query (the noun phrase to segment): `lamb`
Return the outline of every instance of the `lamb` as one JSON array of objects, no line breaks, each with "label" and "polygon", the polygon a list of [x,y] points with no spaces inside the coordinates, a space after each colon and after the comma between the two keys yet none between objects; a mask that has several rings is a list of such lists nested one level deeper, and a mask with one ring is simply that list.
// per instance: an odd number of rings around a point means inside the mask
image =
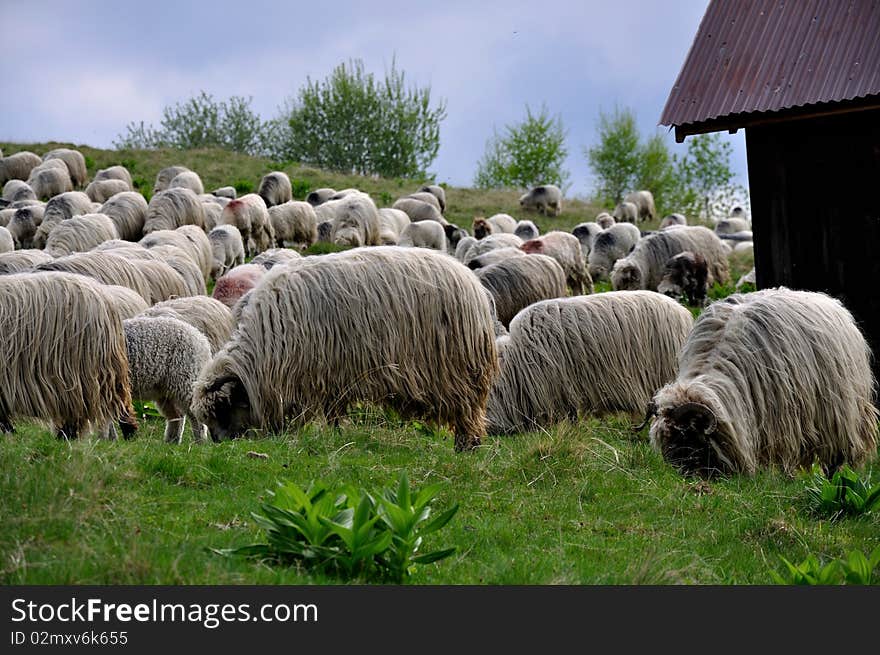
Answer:
[{"label": "lamb", "polygon": [[656,214],[653,194],[649,191],[645,190],[630,192],[624,198],[624,202],[629,202],[633,204],[637,207],[638,221],[649,220],[654,220]]},{"label": "lamb", "polygon": [[354,193],[336,201],[331,201],[334,205],[334,217],[331,239],[334,244],[356,247],[371,245],[379,245],[380,224],[378,211],[373,201],[368,195],[361,193]]},{"label": "lamb", "polygon": [[447,223],[445,219],[438,208],[434,205],[415,198],[408,198],[404,197],[399,199],[392,204],[392,208],[400,210],[406,213],[413,222],[424,220],[433,220],[443,224]]},{"label": "lamb", "polygon": [[615,290],[626,290],[643,289],[656,290],[662,279],[666,263],[672,257],[684,251],[689,251],[704,257],[708,266],[708,283],[710,287],[716,282],[723,284],[729,280],[729,266],[726,253],[720,240],[710,229],[700,226],[679,226],[653,233],[642,239],[628,256],[616,262],[611,273],[612,284]]},{"label": "lamb", "polygon": [[615,218],[610,214],[606,212],[601,212],[595,217],[595,222],[603,229],[607,229],[616,223]]},{"label": "lamb", "polygon": [[743,218],[727,218],[719,221],[715,226],[715,233],[721,235],[728,235],[744,231],[750,231],[750,224]]},{"label": "lamb", "polygon": [[616,222],[623,222],[636,223],[639,219],[639,207],[635,204],[631,202],[620,202],[615,208],[612,215]]},{"label": "lamb", "polygon": [[217,279],[213,292],[212,297],[230,308],[234,307],[237,301],[248,291],[256,286],[266,274],[267,269],[260,265],[251,264],[238,265]]},{"label": "lamb", "polygon": [[243,242],[240,233],[236,227],[231,225],[219,225],[208,234],[213,256],[213,262],[211,272],[211,277],[216,280],[232,267],[243,264],[245,259]]},{"label": "lamb", "polygon": [[236,199],[237,193],[235,187],[231,186],[224,186],[216,189],[210,193],[215,196],[221,198],[226,198],[232,200]]},{"label": "lamb", "polygon": [[703,307],[706,303],[708,288],[708,264],[702,255],[684,251],[669,259],[666,263],[662,279],[658,286],[658,292],[676,299],[684,298],[691,306]]},{"label": "lamb", "polygon": [[97,213],[77,216],[61,222],[48,236],[45,248],[46,252],[54,257],[60,257],[79,252],[86,252],[103,242],[118,237],[114,224],[109,217]]},{"label": "lamb", "polygon": [[527,257],[526,253],[517,247],[504,247],[491,250],[473,258],[468,261],[467,266],[472,270],[476,270],[484,268],[512,258]]},{"label": "lamb", "polygon": [[5,227],[0,226],[0,253],[4,253],[13,252],[15,249],[15,244],[12,236],[9,230]]},{"label": "lamb", "polygon": [[31,418],[51,423],[61,437],[72,439],[91,427],[101,426],[113,420],[120,420],[125,437],[136,429],[137,423],[130,395],[129,370],[121,319],[116,310],[97,289],[93,281],[81,276],[61,273],[32,274],[23,273],[0,276],[0,332],[5,336],[0,342],[0,377],[4,382],[0,387],[0,432],[12,432],[14,418]]},{"label": "lamb", "polygon": [[562,211],[562,193],[558,186],[552,185],[541,185],[533,188],[519,198],[519,204],[522,209],[527,210],[536,210],[539,214],[558,216]]},{"label": "lamb", "polygon": [[5,275],[27,271],[32,268],[38,265],[52,260],[53,258],[42,250],[26,249],[22,249],[0,254],[0,275]]},{"label": "lamb", "polygon": [[427,220],[409,223],[404,229],[400,237],[399,244],[402,247],[417,247],[434,249],[442,252],[446,252],[446,238],[443,226],[435,221]]},{"label": "lamb", "polygon": [[406,226],[411,222],[409,217],[404,211],[388,208],[379,208],[380,233],[379,240],[381,245],[397,245],[401,234]]},{"label": "lamb", "polygon": [[171,181],[179,174],[191,170],[186,167],[180,165],[176,165],[161,169],[156,176],[153,192],[154,195],[160,192],[167,190],[170,186]]},{"label": "lamb", "polygon": [[264,200],[259,195],[251,193],[229,202],[223,210],[219,221],[220,225],[232,225],[238,228],[242,236],[248,256],[253,256],[271,247],[275,240],[274,232]]},{"label": "lamb", "polygon": [[52,159],[59,159],[63,161],[68,169],[70,178],[74,187],[79,188],[84,187],[87,181],[87,169],[85,159],[82,153],[76,150],[63,148],[54,149],[44,154],[43,159],[44,162]]},{"label": "lamb", "polygon": [[118,165],[114,165],[104,169],[98,170],[92,181],[113,180],[120,180],[126,183],[130,191],[134,188],[132,178],[130,172],[124,166]]},{"label": "lamb", "polygon": [[23,180],[27,180],[33,168],[37,167],[42,161],[40,157],[34,153],[29,151],[23,151],[4,157],[0,157],[0,185],[4,185],[10,180],[14,179]]},{"label": "lamb", "polygon": [[300,254],[294,250],[283,248],[273,248],[265,251],[252,259],[250,263],[261,266],[267,270],[269,270],[278,265],[285,265],[302,258]]},{"label": "lamb", "polygon": [[526,241],[539,237],[540,233],[534,222],[529,220],[521,220],[517,222],[514,232],[515,235]]},{"label": "lamb", "polygon": [[481,283],[492,293],[497,319],[506,329],[519,311],[536,302],[547,299],[563,297],[566,295],[566,285],[565,274],[560,265],[552,258],[541,255],[511,257],[477,270],[476,274]]},{"label": "lamb", "polygon": [[594,281],[608,279],[616,261],[627,256],[640,240],[641,236],[637,227],[630,223],[618,223],[601,232],[594,237],[588,259],[588,272]]},{"label": "lamb", "polygon": [[19,200],[38,199],[33,188],[27,182],[17,179],[7,181],[3,186],[2,193],[2,198],[11,202]]},{"label": "lamb", "polygon": [[292,247],[302,249],[308,248],[317,241],[317,216],[313,207],[307,202],[289,200],[268,208],[269,219],[274,232],[275,246],[280,247]]},{"label": "lamb", "polygon": [[778,467],[789,474],[816,461],[829,473],[846,462],[858,468],[876,451],[878,412],[874,405],[876,385],[870,368],[871,352],[852,316],[838,300],[821,293],[791,290],[782,287],[745,294],[736,294],[710,305],[701,315],[680,354],[677,378],[655,394],[651,410],[657,415],[650,430],[650,443],[667,461],[685,475],[710,476],[736,474],[753,475],[760,468]]},{"label": "lamb", "polygon": [[687,225],[686,217],[682,214],[678,213],[674,213],[668,215],[663,218],[660,224],[658,229],[662,230],[672,226],[681,225]]},{"label": "lamb", "polygon": [[62,162],[60,167],[51,166],[47,167],[40,166],[34,169],[29,176],[27,183],[33,190],[34,196],[39,199],[49,199],[57,195],[67,192],[73,191],[74,187],[68,170],[64,167]]},{"label": "lamb", "polygon": [[[407,417],[426,419],[451,426],[457,451],[476,448],[484,432],[484,409],[489,389],[497,373],[497,358],[488,296],[472,273],[447,255],[425,249],[379,246],[302,259],[295,267],[275,267],[252,293],[229,343],[212,360],[196,384],[192,411],[219,438],[239,436],[252,427],[278,431],[286,427],[286,418],[299,423],[322,413],[328,420],[337,421],[351,402],[365,401],[389,405]],[[351,334],[350,326],[357,326],[356,338]]]},{"label": "lamb", "polygon": [[194,418],[190,412],[194,385],[198,375],[211,359],[211,350],[207,339],[195,328],[176,318],[170,317],[138,317],[123,321],[133,397],[154,402],[166,421],[165,438],[166,443],[181,443],[185,418],[189,418],[194,442],[205,441],[205,426]]},{"label": "lamb", "polygon": [[143,230],[145,236],[155,231],[164,230],[172,230],[185,225],[195,225],[202,229],[204,225],[204,210],[201,202],[194,192],[186,188],[175,187],[156,193],[149,202]]},{"label": "lamb", "polygon": [[103,180],[94,180],[86,187],[85,192],[93,202],[104,203],[116,195],[125,192],[132,192],[131,185],[124,180],[116,179],[105,179]]},{"label": "lamb", "polygon": [[268,209],[269,208],[289,202],[293,199],[291,181],[286,173],[279,171],[274,171],[262,176],[257,193],[262,197]]},{"label": "lamb", "polygon": [[179,188],[188,189],[198,196],[204,193],[204,187],[200,177],[195,171],[187,170],[179,173],[172,178],[168,185],[168,189]]},{"label": "lamb", "polygon": [[517,222],[514,218],[507,214],[496,214],[486,219],[480,216],[474,219],[472,227],[474,236],[480,240],[491,234],[502,234],[500,233],[514,234],[516,229]]},{"label": "lamb", "polygon": [[50,199],[45,206],[43,217],[33,236],[32,247],[40,249],[45,247],[47,238],[53,229],[64,220],[69,219],[74,216],[93,213],[91,201],[85,193],[74,191],[58,195]]},{"label": "lamb", "polygon": [[528,254],[541,254],[550,256],[558,262],[566,274],[566,282],[573,294],[593,293],[593,282],[585,266],[579,242],[572,234],[561,231],[551,231],[543,236],[523,243],[520,248]]},{"label": "lamb", "polygon": [[[584,222],[577,225],[572,229],[572,234],[578,239],[585,261],[587,259],[591,251],[594,239],[604,229],[595,222]],[[595,281],[596,277],[591,271],[590,273]]]},{"label": "lamb", "polygon": [[116,194],[104,202],[99,213],[107,215],[112,221],[120,238],[129,241],[136,241],[141,238],[148,210],[148,203],[140,193],[132,191],[125,191]]},{"label": "lamb", "polygon": [[32,205],[34,206],[23,207],[16,210],[7,226],[15,244],[15,249],[29,249],[33,247],[33,241],[36,230],[42,221],[45,210],[45,205]]},{"label": "lamb", "polygon": [[309,193],[306,198],[306,201],[314,207],[321,205],[329,200],[332,196],[336,194],[335,190],[331,188],[319,188]]},{"label": "lamb", "polygon": [[236,323],[228,306],[206,295],[170,299],[156,304],[142,312],[141,316],[150,317],[157,317],[161,316],[179,319],[197,329],[206,337],[210,345],[212,355],[220,350],[229,339]]},{"label": "lamb", "polygon": [[501,353],[501,373],[490,394],[487,413],[490,434],[508,434],[530,430],[568,419],[576,420],[579,412],[598,416],[624,411],[633,416],[642,411],[657,389],[675,377],[676,357],[693,324],[690,312],[670,298],[648,291],[631,292],[612,292],[593,295],[540,301],[525,308],[510,323],[510,333]]},{"label": "lamb", "polygon": [[441,186],[437,185],[424,185],[418,190],[421,191],[430,193],[436,197],[440,206],[441,213],[445,213],[447,204],[446,201],[445,189]]}]

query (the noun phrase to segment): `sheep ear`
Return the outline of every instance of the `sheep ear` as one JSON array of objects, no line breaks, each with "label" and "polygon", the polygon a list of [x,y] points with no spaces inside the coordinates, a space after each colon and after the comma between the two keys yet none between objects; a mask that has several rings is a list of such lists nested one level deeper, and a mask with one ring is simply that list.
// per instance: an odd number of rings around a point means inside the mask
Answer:
[{"label": "sheep ear", "polygon": [[240,382],[238,378],[234,376],[226,376],[215,380],[208,385],[205,390],[208,393],[212,393],[218,391],[225,385],[231,382]]},{"label": "sheep ear", "polygon": [[701,434],[710,434],[716,430],[717,426],[717,420],[713,411],[708,407],[700,403],[689,402],[681,405],[672,410],[669,415],[670,421],[683,431],[694,432]]}]

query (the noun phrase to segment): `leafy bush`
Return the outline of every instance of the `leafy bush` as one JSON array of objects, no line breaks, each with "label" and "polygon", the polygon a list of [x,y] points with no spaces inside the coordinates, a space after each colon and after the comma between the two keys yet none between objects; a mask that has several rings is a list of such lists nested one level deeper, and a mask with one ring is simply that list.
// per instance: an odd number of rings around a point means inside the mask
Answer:
[{"label": "leafy bush", "polygon": [[811,481],[806,490],[808,502],[812,513],[836,519],[843,516],[853,516],[869,513],[880,506],[880,484],[872,486],[870,482],[862,480],[860,476],[848,466],[844,465],[829,480],[818,465],[814,463],[811,473]]},{"label": "leafy bush", "polygon": [[292,194],[294,199],[300,198],[305,200],[305,198],[311,190],[311,186],[308,181],[295,178],[291,179]]},{"label": "leafy bush", "polygon": [[303,251],[302,254],[306,256],[311,255],[320,255],[341,252],[350,248],[350,246],[337,245],[337,244],[319,241],[313,244]]},{"label": "leafy bush", "polygon": [[440,530],[452,519],[458,509],[458,504],[431,518],[431,504],[439,490],[439,485],[430,485],[418,491],[410,489],[407,474],[401,473],[396,489],[384,488],[373,494],[349,485],[333,490],[321,481],[314,481],[304,490],[293,482],[278,483],[278,490],[268,492],[273,501],[261,505],[261,512],[252,514],[255,521],[266,533],[266,542],[233,549],[213,550],[219,554],[255,558],[285,565],[300,563],[306,567],[346,577],[401,583],[415,572],[417,566],[438,561],[454,554],[454,547],[419,554],[424,537]]},{"label": "leafy bush", "polygon": [[254,189],[254,186],[252,182],[248,180],[237,180],[232,186],[234,187],[238,195],[252,193]]},{"label": "leafy bush", "polygon": [[874,583],[874,571],[880,564],[880,546],[867,557],[863,552],[854,550],[848,553],[846,559],[835,559],[823,565],[815,555],[811,555],[797,566],[782,556],[781,559],[785,566],[785,576],[776,571],[770,571],[771,576],[777,584],[794,585],[836,585],[843,584],[866,585]]},{"label": "leafy bush", "polygon": [[380,203],[382,207],[390,207],[393,202],[394,202],[394,198],[391,193],[383,190],[380,194]]}]

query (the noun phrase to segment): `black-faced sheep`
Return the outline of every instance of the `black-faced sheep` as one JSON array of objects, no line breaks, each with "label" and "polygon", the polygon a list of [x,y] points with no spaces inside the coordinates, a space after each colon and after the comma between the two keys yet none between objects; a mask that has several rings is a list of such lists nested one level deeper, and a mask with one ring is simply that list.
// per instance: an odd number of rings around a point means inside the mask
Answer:
[{"label": "black-faced sheep", "polygon": [[518,247],[504,247],[491,250],[468,260],[467,266],[472,270],[476,270],[484,268],[512,258],[525,257],[528,255]]},{"label": "black-faced sheep", "polygon": [[709,477],[715,474],[754,474],[759,468],[778,467],[790,474],[817,461],[829,472],[846,463],[859,467],[876,451],[878,412],[874,405],[876,384],[870,368],[871,352],[852,316],[839,301],[823,294],[781,288],[731,296],[710,305],[701,315],[680,354],[677,378],[655,394],[652,409],[657,413],[650,431],[651,445],[682,473]]},{"label": "black-faced sheep", "polygon": [[608,279],[616,261],[627,256],[640,240],[641,236],[639,229],[631,223],[618,223],[595,235],[587,260],[588,264],[588,271],[594,281]]},{"label": "black-faced sheep", "polygon": [[103,203],[100,213],[107,215],[113,222],[121,240],[136,241],[141,238],[148,209],[148,203],[140,193],[132,191],[126,191],[115,195]]},{"label": "black-faced sheep", "polygon": [[55,227],[63,221],[75,216],[93,213],[92,203],[86,194],[78,191],[72,191],[55,196],[46,203],[42,220],[37,227],[33,237],[32,247],[41,249],[45,247],[48,236]]},{"label": "black-faced sheep", "polygon": [[638,210],[638,221],[650,220],[654,220],[656,214],[653,194],[649,191],[645,190],[630,192],[624,198],[624,202],[629,202],[635,205]]},{"label": "black-faced sheep", "polygon": [[85,159],[82,153],[76,150],[63,148],[54,149],[44,154],[43,159],[44,162],[53,159],[59,159],[63,161],[68,169],[70,178],[74,187],[79,188],[84,187],[87,181],[87,169]]},{"label": "black-faced sheep", "polygon": [[730,235],[736,233],[750,230],[751,228],[748,222],[743,218],[729,218],[718,221],[715,226],[715,233],[721,235]]},{"label": "black-faced sheep", "polygon": [[428,220],[409,223],[402,232],[399,241],[399,246],[404,247],[417,247],[434,249],[442,252],[446,252],[446,238],[443,226],[435,221]]},{"label": "black-faced sheep", "polygon": [[510,257],[499,262],[476,270],[476,275],[480,281],[492,294],[496,310],[497,319],[506,329],[517,313],[525,307],[542,300],[566,296],[566,285],[565,274],[560,265],[552,258],[540,254],[520,257]]},{"label": "black-faced sheep", "polygon": [[519,204],[521,209],[526,210],[534,210],[541,214],[557,216],[562,212],[562,192],[556,185],[542,185],[533,188],[519,198]]},{"label": "black-faced sheep", "polygon": [[41,157],[32,152],[26,151],[22,151],[5,157],[0,157],[0,185],[4,185],[10,180],[14,179],[23,180],[27,180],[30,175],[31,171],[42,163]]},{"label": "black-faced sheep", "polygon": [[226,198],[232,200],[236,199],[237,193],[235,187],[229,186],[225,186],[217,189],[211,192],[214,196],[222,198]]},{"label": "black-faced sheep", "polygon": [[86,187],[85,192],[93,202],[104,203],[118,194],[132,191],[131,185],[123,180],[117,179],[106,179],[104,180],[94,180]]},{"label": "black-faced sheep", "polygon": [[204,228],[204,211],[203,206],[198,197],[194,192],[187,188],[173,187],[155,194],[149,202],[144,224],[143,232],[144,236],[159,230],[172,230],[185,225],[195,225],[200,228]]},{"label": "black-faced sheep", "polygon": [[566,274],[566,282],[574,295],[593,292],[593,282],[586,269],[579,242],[571,233],[560,231],[552,231],[540,237],[523,243],[520,248],[528,254],[540,254],[550,256],[558,262]]},{"label": "black-faced sheep", "polygon": [[704,306],[707,300],[708,284],[708,264],[702,255],[686,251],[674,256],[667,261],[661,281],[658,286],[658,292],[676,299],[685,299],[690,305],[700,307]]},{"label": "black-faced sheep", "polygon": [[167,190],[172,180],[179,174],[191,170],[186,167],[179,165],[162,168],[158,173],[155,180],[153,191],[154,194]]},{"label": "black-faced sheep", "polygon": [[487,411],[490,433],[506,434],[530,430],[568,419],[576,419],[579,412],[593,415],[626,412],[633,416],[639,415],[658,388],[675,377],[676,357],[693,324],[690,312],[671,299],[653,292],[636,292],[611,292],[587,296],[542,301],[525,308],[510,322],[509,337],[500,353],[501,373],[490,395]]},{"label": "black-faced sheep", "polygon": [[259,195],[251,193],[229,202],[223,210],[218,224],[232,225],[238,228],[241,234],[248,256],[253,256],[271,247],[275,242],[274,232],[270,220],[269,213],[264,201]]},{"label": "black-faced sheep", "polygon": [[15,212],[7,226],[13,239],[17,249],[29,249],[33,247],[33,241],[36,230],[42,221],[45,209],[45,205],[33,205],[15,210]]},{"label": "black-faced sheep", "polygon": [[521,220],[517,222],[514,232],[515,235],[526,241],[539,237],[540,233],[538,228],[532,220]]},{"label": "black-faced sheep", "polygon": [[279,171],[274,171],[267,174],[262,177],[258,188],[257,194],[261,196],[268,208],[290,202],[293,198],[291,181],[286,173]]},{"label": "black-faced sheep", "polygon": [[22,180],[14,179],[8,181],[3,185],[2,198],[11,202],[19,200],[37,199],[34,189],[26,182]]},{"label": "black-faced sheep", "polygon": [[459,243],[462,238],[469,236],[466,230],[454,224],[449,223],[443,226],[446,238],[447,248],[448,254],[454,256],[456,252]]},{"label": "black-faced sheep", "polygon": [[355,247],[373,245],[379,245],[380,224],[378,211],[372,199],[366,194],[358,192],[349,194],[341,199],[328,202],[333,204],[334,213],[333,226],[330,239],[334,244]]},{"label": "black-faced sheep", "polygon": [[212,262],[211,277],[216,280],[228,270],[236,266],[244,263],[245,258],[243,241],[240,233],[234,225],[218,225],[207,235],[212,251]]},{"label": "black-faced sheep", "polygon": [[487,219],[482,217],[475,217],[472,227],[474,237],[480,240],[492,234],[515,234],[517,222],[514,218],[507,214],[494,214]]},{"label": "black-faced sheep", "polygon": [[104,214],[86,214],[73,217],[58,224],[49,235],[46,242],[45,250],[54,257],[60,257],[74,253],[86,252],[105,241],[118,238],[113,221]]},{"label": "black-faced sheep", "polygon": [[270,206],[268,210],[270,222],[274,232],[275,246],[304,249],[317,242],[317,216],[313,206],[306,202],[290,200],[274,206]]},{"label": "black-faced sheep", "polygon": [[[215,356],[198,381],[193,402],[193,411],[219,438],[239,436],[252,427],[274,430],[285,429],[287,419],[300,423],[322,413],[331,422],[338,419],[352,402],[364,401],[390,405],[403,414],[449,425],[454,432],[457,451],[476,447],[484,433],[485,401],[498,368],[489,298],[473,274],[449,256],[426,249],[405,249],[379,246],[302,259],[295,267],[275,267],[252,293],[228,345]],[[352,338],[350,326],[357,326],[357,338]]]},{"label": "black-faced sheep", "polygon": [[211,297],[201,295],[171,299],[158,303],[143,311],[141,315],[149,317],[165,316],[179,319],[200,331],[207,339],[211,347],[212,354],[220,350],[230,337],[235,325],[232,313],[226,305]]},{"label": "black-faced sheep", "polygon": [[622,222],[635,223],[639,221],[639,209],[637,205],[631,202],[621,202],[614,208],[612,216],[616,222]]},{"label": "black-faced sheep", "polygon": [[441,213],[445,213],[446,207],[446,196],[444,188],[438,185],[425,185],[420,188],[421,191],[430,193],[436,197],[439,203]]},{"label": "black-faced sheep", "polygon": [[674,213],[668,215],[663,218],[660,224],[658,229],[662,230],[672,226],[681,225],[687,225],[687,221],[686,217],[682,214],[678,213]]},{"label": "black-faced sheep", "polygon": [[[584,222],[577,225],[572,229],[572,233],[579,241],[585,261],[586,261],[590,253],[594,239],[603,229],[597,222]],[[595,280],[597,276],[593,276]]]},{"label": "black-faced sheep", "polygon": [[306,197],[306,201],[314,207],[321,205],[329,200],[333,196],[336,194],[336,190],[329,188],[320,188],[310,192]]}]

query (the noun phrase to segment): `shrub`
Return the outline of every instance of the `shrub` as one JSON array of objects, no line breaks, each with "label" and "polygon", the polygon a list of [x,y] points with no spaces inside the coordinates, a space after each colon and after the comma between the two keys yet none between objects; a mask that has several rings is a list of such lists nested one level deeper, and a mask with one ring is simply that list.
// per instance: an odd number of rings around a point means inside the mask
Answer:
[{"label": "shrub", "polygon": [[842,467],[829,479],[818,465],[814,463],[811,473],[811,480],[806,490],[808,503],[812,512],[818,515],[836,519],[845,516],[853,516],[869,513],[880,506],[880,484],[872,486],[869,481],[865,481],[846,464]]},{"label": "shrub", "polygon": [[794,585],[838,585],[842,584],[865,585],[874,583],[874,571],[880,564],[880,546],[867,556],[860,551],[852,551],[848,553],[846,558],[832,560],[825,564],[821,563],[815,555],[811,555],[797,566],[784,557],[780,557],[785,566],[784,574],[774,571],[770,572],[771,576],[777,584]]},{"label": "shrub", "polygon": [[254,186],[252,182],[248,180],[237,180],[233,185],[238,195],[252,193],[254,189]]},{"label": "shrub", "polygon": [[291,179],[292,194],[294,199],[298,198],[305,199],[305,198],[311,190],[311,186],[307,181],[296,178]]}]

